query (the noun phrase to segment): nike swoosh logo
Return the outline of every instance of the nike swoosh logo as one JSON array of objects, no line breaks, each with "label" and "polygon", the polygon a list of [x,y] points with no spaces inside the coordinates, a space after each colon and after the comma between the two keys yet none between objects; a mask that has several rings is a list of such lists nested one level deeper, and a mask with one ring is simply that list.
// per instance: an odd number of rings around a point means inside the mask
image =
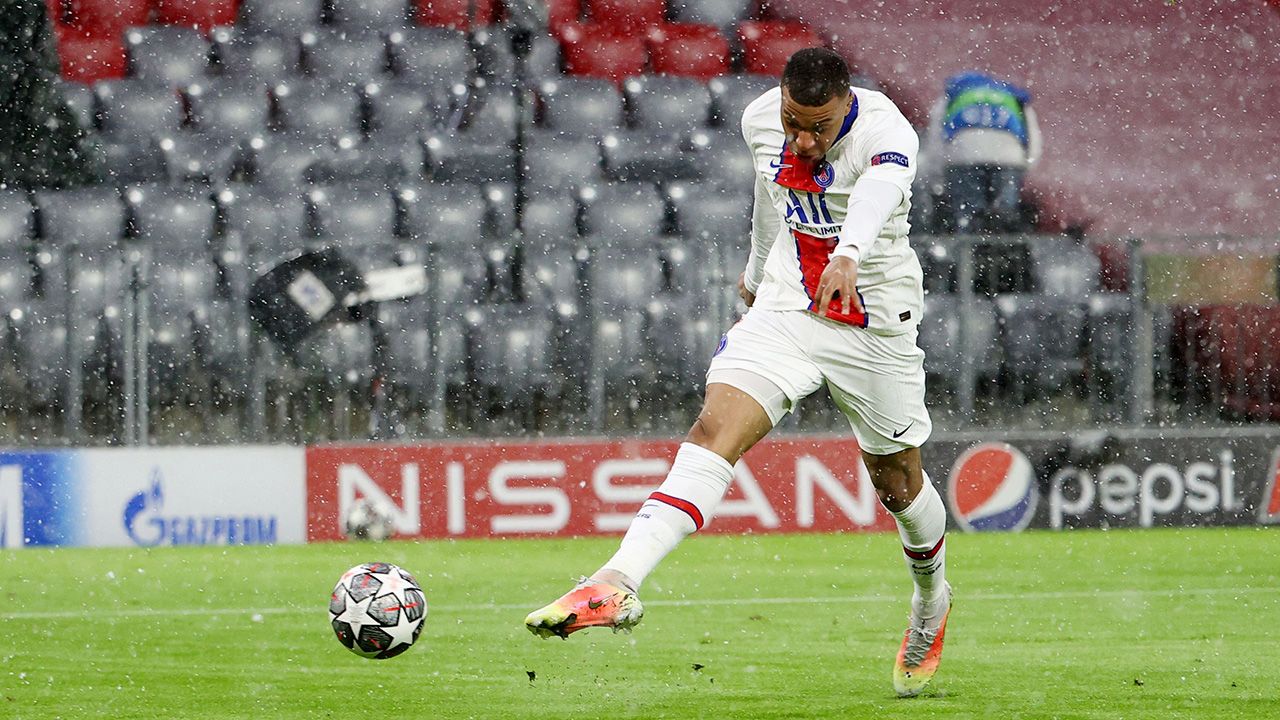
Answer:
[{"label": "nike swoosh logo", "polygon": [[892,433],[892,439],[898,439],[914,425],[914,421],[901,430],[896,432]]},{"label": "nike swoosh logo", "polygon": [[793,166],[790,164],[781,163],[775,160],[771,160],[770,167],[774,169],[779,169],[790,168]]},{"label": "nike swoosh logo", "polygon": [[590,610],[598,609],[604,605],[612,596],[608,596],[610,597],[588,599],[587,605]]}]

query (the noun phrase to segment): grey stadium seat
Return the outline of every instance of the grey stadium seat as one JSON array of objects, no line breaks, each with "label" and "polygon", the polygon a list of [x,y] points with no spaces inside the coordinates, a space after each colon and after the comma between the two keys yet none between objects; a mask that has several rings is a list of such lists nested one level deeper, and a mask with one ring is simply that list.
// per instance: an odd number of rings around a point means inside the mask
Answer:
[{"label": "grey stadium seat", "polygon": [[330,0],[328,7],[328,21],[338,27],[350,30],[389,30],[403,28],[410,23],[409,3],[404,0]]},{"label": "grey stadium seat", "polygon": [[133,186],[125,189],[123,195],[129,210],[131,233],[134,238],[153,245],[153,252],[159,257],[185,246],[206,249],[215,229],[216,207],[207,188],[188,189],[151,184]]},{"label": "grey stadium seat", "polygon": [[404,224],[402,234],[420,241],[428,241],[442,246],[461,247],[475,246],[489,234],[493,223],[481,188],[467,185],[418,184],[402,188],[398,197]]},{"label": "grey stadium seat", "polygon": [[748,192],[694,182],[674,183],[667,187],[667,196],[672,204],[679,234],[690,241],[715,246],[741,246],[749,240],[751,226],[754,195]]},{"label": "grey stadium seat", "polygon": [[568,76],[544,80],[538,87],[538,96],[540,103],[540,125],[567,135],[598,136],[620,129],[624,121],[622,95],[613,83],[603,79]]},{"label": "grey stadium seat", "polygon": [[58,80],[55,84],[57,91],[81,129],[88,131],[94,130],[97,126],[95,99],[93,91],[90,86],[81,83]]},{"label": "grey stadium seat", "polygon": [[639,183],[627,184],[614,184],[582,188],[577,195],[582,206],[582,234],[607,240],[614,238],[651,238],[661,234],[668,228],[665,203],[653,186]]},{"label": "grey stadium seat", "polygon": [[320,140],[267,135],[253,138],[247,143],[245,152],[248,178],[255,184],[271,187],[278,191],[288,190],[297,192],[305,183],[308,171],[312,164],[322,162],[336,151],[331,143]]},{"label": "grey stadium seat", "polygon": [[469,132],[450,132],[437,132],[426,135],[423,140],[428,176],[434,181],[444,183],[452,182],[482,184],[496,182],[515,182],[514,151],[505,140],[482,135],[478,137]]},{"label": "grey stadium seat", "polygon": [[1012,379],[1016,392],[1028,387],[1045,390],[1056,390],[1071,381],[1079,379],[1084,369],[1083,352],[1085,311],[1083,303],[1072,300],[1018,293],[1001,294],[995,300],[1000,330],[999,340],[1003,355],[1003,367]]},{"label": "grey stadium seat", "polygon": [[212,34],[210,75],[245,83],[254,83],[265,86],[286,80],[297,73],[299,51],[296,38],[272,35],[254,35],[232,28],[216,28]]},{"label": "grey stadium seat", "polygon": [[164,87],[174,88],[183,86],[201,77],[209,65],[210,43],[200,31],[190,28],[167,26],[132,27],[124,34],[129,73],[133,77],[142,81]]},{"label": "grey stadium seat", "polygon": [[388,37],[392,70],[401,80],[427,86],[448,85],[461,82],[465,84],[474,76],[476,67],[475,57],[463,31],[444,28],[409,28],[393,32]]},{"label": "grey stadium seat", "polygon": [[176,90],[168,87],[149,85],[137,80],[103,81],[95,85],[96,104],[101,130],[106,135],[116,139],[134,141],[151,138],[154,134],[171,132],[180,128],[184,121],[184,113],[181,101]]},{"label": "grey stadium seat", "polygon": [[390,139],[409,139],[424,131],[444,128],[452,112],[451,102],[452,96],[445,87],[426,87],[398,80],[390,82],[371,83],[364,86],[361,93],[364,104],[368,134],[372,138],[384,136]]},{"label": "grey stadium seat", "polygon": [[1124,293],[1097,293],[1088,299],[1087,332],[1087,354],[1092,382],[1103,396],[1111,398],[1125,397],[1134,376],[1135,363],[1133,338],[1137,328],[1137,319],[1131,297]]},{"label": "grey stadium seat", "polygon": [[[962,308],[959,298],[955,295],[930,293],[925,296],[924,316],[919,326],[918,345],[925,353],[925,370],[931,379],[955,390],[958,385],[966,354],[974,358],[976,371],[980,379],[992,379],[998,370],[998,327],[994,308],[990,300],[982,297],[974,297],[972,306]],[[961,323],[968,323],[968,338],[963,341]]]},{"label": "grey stadium seat", "polygon": [[756,173],[754,159],[739,132],[724,129],[695,130],[688,140],[693,153],[692,163],[696,164],[699,177],[703,180],[735,191],[749,193],[753,192]]},{"label": "grey stadium seat", "polygon": [[267,92],[263,86],[247,83],[243,84],[231,78],[195,82],[184,90],[192,125],[199,132],[217,136],[244,138],[263,133],[267,130],[270,122],[270,108]]},{"label": "grey stadium seat", "polygon": [[490,418],[494,412],[514,412],[529,415],[541,398],[553,395],[552,382],[552,320],[544,306],[504,303],[473,308],[467,311],[467,331],[466,354],[468,363],[467,384],[479,406]]},{"label": "grey stadium seat", "polygon": [[680,134],[707,125],[711,117],[710,96],[706,85],[694,79],[669,76],[647,75],[625,79],[623,89],[629,127],[665,134]]},{"label": "grey stadium seat", "polygon": [[334,153],[315,160],[308,166],[304,176],[308,183],[315,185],[333,185],[349,187],[374,187],[391,188],[406,182],[416,182],[423,176],[425,159],[421,145],[411,138],[397,143],[390,137],[377,139],[361,144],[341,145]]},{"label": "grey stadium seat", "polygon": [[274,33],[287,36],[296,36],[309,29],[321,25],[324,4],[324,0],[243,0],[238,11],[237,25],[249,33],[264,34]]},{"label": "grey stadium seat", "polygon": [[360,32],[331,29],[309,31],[300,35],[300,66],[305,74],[312,78],[336,84],[361,85],[382,79],[388,68],[388,58],[386,42],[383,37],[373,32]]},{"label": "grey stadium seat", "polygon": [[362,245],[386,242],[395,235],[397,223],[396,203],[390,190],[355,191],[345,188],[314,188],[308,195],[311,215],[315,220],[317,232],[323,242],[344,247],[358,247]]},{"label": "grey stadium seat", "polygon": [[756,75],[726,75],[711,79],[708,83],[712,106],[712,113],[715,124],[725,127],[737,132],[740,127],[742,115],[747,106],[765,92],[778,86],[778,79],[770,76]]},{"label": "grey stadium seat", "polygon": [[598,141],[590,138],[570,136],[566,137],[551,131],[540,130],[525,135],[524,170],[527,188],[555,190],[590,185],[598,185],[605,181]]},{"label": "grey stadium seat", "polygon": [[216,284],[218,275],[210,254],[200,246],[189,245],[185,247],[152,247],[148,289],[150,293],[148,366],[153,380],[151,391],[161,404],[172,404],[187,391],[183,383],[195,358],[194,349],[196,317],[208,315],[217,297]]},{"label": "grey stadium seat", "polygon": [[231,179],[241,155],[241,141],[232,137],[186,132],[177,132],[156,137],[156,142],[162,155],[169,183],[203,183],[211,185],[218,185]]},{"label": "grey stadium seat", "polygon": [[579,237],[578,226],[579,206],[575,195],[569,187],[532,191],[527,198],[523,215],[523,232],[532,242],[556,242],[570,240]]},{"label": "grey stadium seat", "polygon": [[[460,128],[481,142],[495,143],[514,139],[517,119],[519,112],[516,95],[510,88],[490,87],[484,91],[472,93],[467,100],[466,110],[463,114]],[[526,93],[520,97],[525,106],[524,121],[528,129],[533,100],[530,94]]]},{"label": "grey stadium seat", "polygon": [[713,25],[723,28],[730,28],[737,25],[740,21],[748,19],[752,16],[756,3],[752,0],[671,0],[669,6],[675,21],[683,23],[692,23]]},{"label": "grey stadium seat", "polygon": [[126,213],[116,188],[101,186],[92,186],[81,189],[37,192],[34,197],[40,236],[49,242],[60,247],[76,246],[87,247],[113,245],[124,236]]},{"label": "grey stadium seat", "polygon": [[219,192],[217,198],[221,214],[225,219],[225,241],[242,248],[248,254],[251,266],[258,266],[301,247],[307,231],[307,209],[301,193],[295,188],[287,192],[264,191],[253,186],[243,185],[225,188]]},{"label": "grey stadium seat", "polygon": [[1035,288],[1042,294],[1058,297],[1084,300],[1098,290],[1101,274],[1101,264],[1098,256],[1076,241],[1064,238],[1037,238],[1028,242]]},{"label": "grey stadium seat", "polygon": [[342,137],[361,135],[360,99],[353,88],[321,82],[295,81],[278,84],[271,89],[271,100],[279,132],[300,138],[335,140]]},{"label": "grey stadium seat", "polygon": [[[509,84],[513,78],[515,61],[512,51],[510,31],[504,26],[492,25],[473,32],[473,42],[478,64],[478,72],[489,81],[498,84]],[[534,80],[561,76],[559,44],[552,36],[544,34],[535,34],[532,38],[532,44],[526,61],[525,76]]]},{"label": "grey stadium seat", "polygon": [[0,247],[26,247],[32,242],[34,231],[34,211],[27,193],[12,189],[0,190]]},{"label": "grey stadium seat", "polygon": [[662,183],[680,179],[698,178],[702,172],[701,166],[693,160],[692,153],[686,152],[685,143],[679,136],[653,134],[648,130],[643,129],[631,131],[619,130],[608,133],[601,138],[601,150],[606,176],[611,180],[627,182]]}]

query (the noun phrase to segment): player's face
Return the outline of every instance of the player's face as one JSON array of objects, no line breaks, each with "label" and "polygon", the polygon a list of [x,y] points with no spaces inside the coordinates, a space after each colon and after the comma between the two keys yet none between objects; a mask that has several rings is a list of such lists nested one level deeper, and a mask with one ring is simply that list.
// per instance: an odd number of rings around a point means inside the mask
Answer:
[{"label": "player's face", "polygon": [[821,106],[806,106],[792,101],[787,87],[782,87],[781,118],[788,149],[797,156],[808,159],[816,159],[825,155],[837,136],[845,118],[852,106],[852,93],[837,96]]}]

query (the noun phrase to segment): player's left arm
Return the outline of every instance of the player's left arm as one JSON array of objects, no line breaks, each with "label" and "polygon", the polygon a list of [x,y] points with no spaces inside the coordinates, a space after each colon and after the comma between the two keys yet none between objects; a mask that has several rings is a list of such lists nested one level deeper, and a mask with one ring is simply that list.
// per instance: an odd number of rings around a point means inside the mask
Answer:
[{"label": "player's left arm", "polygon": [[842,311],[848,313],[852,308],[865,313],[856,290],[858,265],[877,253],[880,235],[886,223],[908,194],[915,175],[919,144],[918,136],[905,119],[899,114],[879,131],[867,137],[860,151],[864,153],[862,170],[850,196],[838,244],[820,278],[816,293],[820,308],[826,308],[837,293],[842,300]]}]

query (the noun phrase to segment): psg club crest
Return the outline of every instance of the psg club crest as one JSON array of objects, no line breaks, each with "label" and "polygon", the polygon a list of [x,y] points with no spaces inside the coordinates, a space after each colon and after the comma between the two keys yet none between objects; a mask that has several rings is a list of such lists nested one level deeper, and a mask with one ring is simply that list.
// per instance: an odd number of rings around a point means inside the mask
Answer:
[{"label": "psg club crest", "polygon": [[1026,457],[1017,449],[1005,443],[984,443],[971,448],[958,458],[948,479],[948,501],[957,524],[966,531],[989,531],[993,530],[1016,531],[1025,529],[1034,516],[1039,495],[1032,466]]},{"label": "psg club crest", "polygon": [[834,169],[830,163],[824,159],[815,165],[813,177],[816,184],[824,189],[829,187],[834,182]]}]

